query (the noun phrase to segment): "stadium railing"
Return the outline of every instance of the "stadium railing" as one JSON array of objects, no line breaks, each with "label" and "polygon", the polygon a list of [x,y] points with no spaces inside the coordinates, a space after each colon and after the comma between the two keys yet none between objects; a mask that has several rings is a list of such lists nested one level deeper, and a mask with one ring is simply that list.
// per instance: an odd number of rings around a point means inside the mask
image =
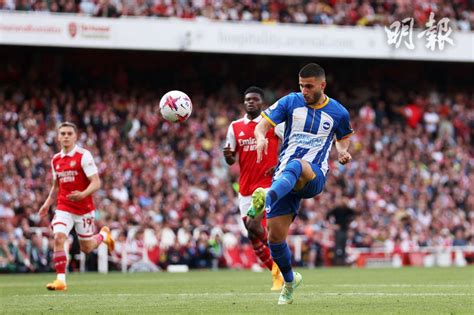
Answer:
[{"label": "stadium railing", "polygon": [[[347,253],[347,264],[350,265],[363,268],[382,267],[392,267],[397,268],[405,266],[436,267],[447,267],[451,266],[464,267],[470,263],[474,263],[474,246],[433,246],[429,247],[421,247],[404,252],[400,251],[389,251],[383,248],[357,248],[349,247],[346,249]],[[126,247],[124,245],[121,251],[120,267],[122,272],[147,271],[156,271],[160,270],[148,259],[147,247],[143,246],[143,255],[141,259],[133,264],[129,263]],[[307,266],[302,260],[303,256],[303,243],[307,241],[307,237],[303,235],[293,235],[289,237],[289,242],[293,250],[294,258],[297,265]],[[98,252],[98,271],[102,273],[108,273],[108,262],[111,257],[107,254],[107,250],[106,246],[100,246]],[[82,252],[81,257],[81,271],[85,271],[85,256]]]},{"label": "stadium railing", "polygon": [[439,267],[447,267],[454,266],[461,267],[465,266],[469,263],[474,263],[474,246],[432,246],[428,247],[421,247],[404,251],[399,250],[389,251],[383,248],[347,248],[348,260],[358,267],[400,267],[404,266]]}]

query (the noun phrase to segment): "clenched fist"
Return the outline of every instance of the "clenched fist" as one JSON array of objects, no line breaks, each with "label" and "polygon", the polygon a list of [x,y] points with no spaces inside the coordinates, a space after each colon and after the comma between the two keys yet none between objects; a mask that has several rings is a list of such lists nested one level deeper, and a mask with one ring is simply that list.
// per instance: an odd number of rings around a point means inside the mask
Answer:
[{"label": "clenched fist", "polygon": [[352,160],[352,157],[349,152],[345,151],[341,151],[343,152],[339,152],[338,156],[338,160],[340,164],[344,165]]}]

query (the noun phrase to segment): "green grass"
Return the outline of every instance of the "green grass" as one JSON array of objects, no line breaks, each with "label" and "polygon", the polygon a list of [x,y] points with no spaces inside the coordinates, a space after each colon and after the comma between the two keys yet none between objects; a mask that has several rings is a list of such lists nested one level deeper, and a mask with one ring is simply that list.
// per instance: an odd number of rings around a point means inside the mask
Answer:
[{"label": "green grass", "polygon": [[115,273],[104,275],[92,273],[68,275],[68,292],[49,292],[43,285],[54,278],[54,274],[30,275],[0,275],[0,313],[83,313],[87,314],[110,313],[223,314],[249,313],[254,314],[446,314],[474,314],[474,267],[464,268],[442,268],[424,269],[414,268],[392,269],[354,269],[344,268],[299,270],[303,276],[303,284],[296,290],[294,305],[277,305],[278,293],[270,292],[270,272],[256,273],[245,271],[197,271],[180,274],[161,273],[133,274],[125,274]]}]

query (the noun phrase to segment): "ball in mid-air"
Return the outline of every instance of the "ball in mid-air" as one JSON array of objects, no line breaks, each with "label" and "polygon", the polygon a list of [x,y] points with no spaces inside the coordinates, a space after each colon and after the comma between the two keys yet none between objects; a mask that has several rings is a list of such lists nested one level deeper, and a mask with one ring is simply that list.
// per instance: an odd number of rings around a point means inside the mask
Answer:
[{"label": "ball in mid-air", "polygon": [[170,122],[183,122],[188,119],[192,112],[192,103],[190,99],[186,94],[182,92],[177,90],[167,92],[161,99],[160,102],[160,112],[164,119]]}]

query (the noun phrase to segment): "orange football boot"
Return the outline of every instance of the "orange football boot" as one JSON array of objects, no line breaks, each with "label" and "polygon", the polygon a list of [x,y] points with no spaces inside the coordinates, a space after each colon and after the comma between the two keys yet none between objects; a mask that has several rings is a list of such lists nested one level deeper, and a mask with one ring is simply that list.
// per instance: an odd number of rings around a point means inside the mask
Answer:
[{"label": "orange football boot", "polygon": [[62,291],[67,290],[67,286],[66,283],[58,279],[57,278],[54,282],[50,283],[47,284],[46,287],[48,290],[58,291]]}]

